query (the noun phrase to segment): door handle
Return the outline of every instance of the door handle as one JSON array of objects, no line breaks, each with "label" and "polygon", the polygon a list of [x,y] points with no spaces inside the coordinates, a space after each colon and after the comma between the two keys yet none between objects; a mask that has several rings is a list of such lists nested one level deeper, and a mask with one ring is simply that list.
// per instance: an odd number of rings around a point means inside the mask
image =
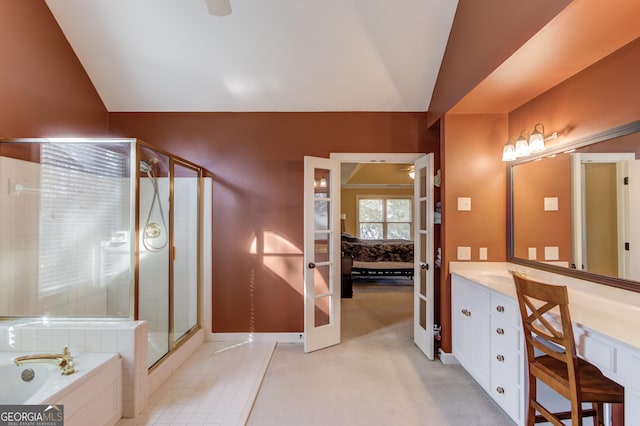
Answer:
[{"label": "door handle", "polygon": [[312,262],[311,262],[308,264],[308,268],[311,269],[312,269],[316,268],[316,264]]},{"label": "door handle", "polygon": [[429,270],[429,265],[425,263],[421,263],[420,266],[421,269],[425,270]]}]

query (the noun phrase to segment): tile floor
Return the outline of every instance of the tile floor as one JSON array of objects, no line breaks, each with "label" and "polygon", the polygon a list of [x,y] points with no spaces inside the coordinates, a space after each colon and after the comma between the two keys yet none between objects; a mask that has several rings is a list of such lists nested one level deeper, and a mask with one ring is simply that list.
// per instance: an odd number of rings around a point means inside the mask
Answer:
[{"label": "tile floor", "polygon": [[168,379],[151,397],[148,405],[137,418],[120,420],[116,425],[250,425],[263,426],[346,425],[406,425],[505,426],[514,425],[459,366],[444,366],[438,361],[429,361],[417,350],[412,339],[412,286],[401,289],[373,289],[366,297],[360,292],[351,299],[343,299],[342,344],[311,354],[304,354],[300,343],[278,345],[265,342],[206,342],[192,355],[180,370]]},{"label": "tile floor", "polygon": [[275,344],[270,342],[206,342],[197,349],[180,370],[170,377],[151,397],[147,406],[140,415],[135,418],[121,419],[116,426],[141,425],[186,425],[190,426],[219,425],[244,425],[247,421],[254,401],[274,350]]}]

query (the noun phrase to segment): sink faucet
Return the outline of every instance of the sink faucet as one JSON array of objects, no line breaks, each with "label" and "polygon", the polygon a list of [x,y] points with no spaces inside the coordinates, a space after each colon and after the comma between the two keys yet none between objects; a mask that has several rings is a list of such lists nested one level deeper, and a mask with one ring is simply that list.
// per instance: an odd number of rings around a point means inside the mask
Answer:
[{"label": "sink faucet", "polygon": [[14,358],[15,365],[20,366],[29,363],[49,363],[57,365],[60,367],[62,375],[68,375],[75,372],[73,359],[67,347],[65,347],[63,353],[64,354],[39,354],[20,356]]}]

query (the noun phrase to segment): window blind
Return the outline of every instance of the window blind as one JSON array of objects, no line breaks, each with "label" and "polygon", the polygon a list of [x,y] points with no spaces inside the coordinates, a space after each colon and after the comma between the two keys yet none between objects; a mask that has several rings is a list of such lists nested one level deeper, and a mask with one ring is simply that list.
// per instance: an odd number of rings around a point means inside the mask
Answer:
[{"label": "window blind", "polygon": [[39,260],[39,290],[41,297],[81,286],[103,286],[108,284],[111,277],[121,270],[122,257],[104,249],[115,236],[129,230],[129,180],[125,179],[128,160],[125,155],[110,150],[104,147],[88,144],[60,143],[49,143],[41,145]]}]

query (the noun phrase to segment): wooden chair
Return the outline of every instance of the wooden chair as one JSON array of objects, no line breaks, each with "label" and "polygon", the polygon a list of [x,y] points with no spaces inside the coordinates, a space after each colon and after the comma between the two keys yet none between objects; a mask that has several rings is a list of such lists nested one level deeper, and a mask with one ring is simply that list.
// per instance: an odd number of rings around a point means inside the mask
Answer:
[{"label": "wooden chair", "polygon": [[[571,419],[573,426],[582,425],[582,417],[594,417],[594,424],[603,425],[603,403],[624,403],[624,388],[615,382],[605,377],[597,367],[577,357],[571,319],[568,307],[568,292],[565,286],[550,285],[531,280],[521,274],[513,273],[522,321],[528,364],[529,387],[527,425],[531,426],[540,422],[549,422],[557,426],[563,426],[560,420]],[[537,378],[571,402],[571,412],[552,413],[537,401],[536,382]],[[544,314],[557,307],[556,314],[559,310],[560,329],[552,324]],[[582,409],[582,402],[592,403],[592,409]],[[536,349],[543,354],[535,356]]]}]

